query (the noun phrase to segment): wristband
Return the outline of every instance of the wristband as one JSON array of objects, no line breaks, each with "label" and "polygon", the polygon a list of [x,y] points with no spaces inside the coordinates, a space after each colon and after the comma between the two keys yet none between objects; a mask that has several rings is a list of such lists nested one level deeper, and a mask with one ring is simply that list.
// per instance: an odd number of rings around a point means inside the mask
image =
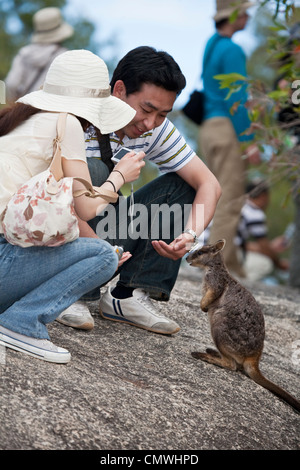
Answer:
[{"label": "wristband", "polygon": [[198,241],[197,240],[197,234],[191,229],[185,229],[183,233],[187,233],[193,236],[194,238],[194,242]]},{"label": "wristband", "polygon": [[106,180],[106,182],[110,183],[113,187],[114,188],[114,192],[118,192],[116,190],[116,188],[114,184],[111,180]]},{"label": "wristband", "polygon": [[123,174],[118,170],[115,169],[111,172],[118,172],[122,177],[125,185],[126,182]]}]

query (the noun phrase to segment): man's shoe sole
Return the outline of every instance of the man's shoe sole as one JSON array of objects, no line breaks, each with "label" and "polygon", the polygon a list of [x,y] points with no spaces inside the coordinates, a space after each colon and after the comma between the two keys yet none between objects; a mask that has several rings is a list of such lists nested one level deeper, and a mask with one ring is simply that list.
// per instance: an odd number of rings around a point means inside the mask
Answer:
[{"label": "man's shoe sole", "polygon": [[171,335],[177,333],[180,329],[180,327],[175,328],[174,330],[170,332],[166,332],[152,328],[136,323],[125,318],[126,317],[120,318],[119,316],[111,315],[113,314],[108,314],[99,309],[99,312],[101,316],[105,319],[109,320],[123,323],[138,327],[139,328],[156,333],[167,335]]},{"label": "man's shoe sole", "polygon": [[71,327],[77,329],[87,330],[91,330],[94,328],[94,324],[93,324],[89,322],[84,323],[80,325],[71,324],[71,323],[62,320],[57,318],[56,321],[66,326]]}]

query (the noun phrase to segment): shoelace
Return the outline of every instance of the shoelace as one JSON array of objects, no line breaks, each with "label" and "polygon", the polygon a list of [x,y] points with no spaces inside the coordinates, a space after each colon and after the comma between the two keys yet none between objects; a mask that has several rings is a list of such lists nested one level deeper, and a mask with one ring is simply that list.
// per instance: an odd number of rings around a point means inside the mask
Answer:
[{"label": "shoelace", "polygon": [[85,304],[80,302],[81,301],[78,301],[76,302],[69,307],[73,307],[72,310],[75,310],[77,312],[86,312],[87,308]]},{"label": "shoelace", "polygon": [[51,342],[51,341],[44,339],[43,340],[39,340],[41,341],[38,343],[38,346],[43,347],[45,347],[43,348],[49,351],[58,352],[58,347]]},{"label": "shoelace", "polygon": [[157,311],[153,305],[149,297],[149,293],[145,291],[143,291],[139,297],[138,298],[138,299],[145,307],[151,311],[151,313],[155,314],[156,316],[163,317],[163,315],[162,315],[158,312]]}]

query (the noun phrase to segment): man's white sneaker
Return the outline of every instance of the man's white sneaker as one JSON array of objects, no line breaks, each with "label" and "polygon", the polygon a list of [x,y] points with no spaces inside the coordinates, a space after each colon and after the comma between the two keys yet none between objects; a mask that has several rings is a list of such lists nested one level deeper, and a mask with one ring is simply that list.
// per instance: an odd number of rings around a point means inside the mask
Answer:
[{"label": "man's white sneaker", "polygon": [[156,311],[153,304],[149,298],[149,294],[140,289],[134,289],[132,297],[121,299],[114,298],[111,294],[111,288],[109,288],[101,299],[100,302],[100,313],[104,319],[122,322],[142,328],[154,332],[164,334],[173,334],[179,331],[180,327],[173,321],[165,317]]},{"label": "man's white sneaker", "polygon": [[94,325],[94,320],[90,313],[88,308],[82,301],[77,301],[62,312],[55,320],[67,326],[80,329],[89,330],[93,329]]},{"label": "man's white sneaker", "polygon": [[46,339],[38,339],[30,337],[17,333],[2,326],[0,326],[0,341],[7,347],[24,353],[49,362],[62,363],[68,363],[71,358],[70,354],[66,349],[55,346],[52,342]]}]

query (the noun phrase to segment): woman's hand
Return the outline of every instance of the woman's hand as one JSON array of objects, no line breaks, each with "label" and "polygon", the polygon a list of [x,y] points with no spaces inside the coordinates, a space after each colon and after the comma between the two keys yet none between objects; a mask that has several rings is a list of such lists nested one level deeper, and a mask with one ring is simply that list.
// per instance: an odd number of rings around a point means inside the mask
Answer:
[{"label": "woman's hand", "polygon": [[126,261],[132,257],[132,254],[129,252],[124,252],[120,260],[119,259],[118,268],[123,265]]},{"label": "woman's hand", "polygon": [[117,164],[113,169],[120,171],[124,177],[126,183],[135,181],[140,175],[141,169],[145,164],[144,158],[146,153],[142,152],[137,153],[133,151],[126,154]]}]

